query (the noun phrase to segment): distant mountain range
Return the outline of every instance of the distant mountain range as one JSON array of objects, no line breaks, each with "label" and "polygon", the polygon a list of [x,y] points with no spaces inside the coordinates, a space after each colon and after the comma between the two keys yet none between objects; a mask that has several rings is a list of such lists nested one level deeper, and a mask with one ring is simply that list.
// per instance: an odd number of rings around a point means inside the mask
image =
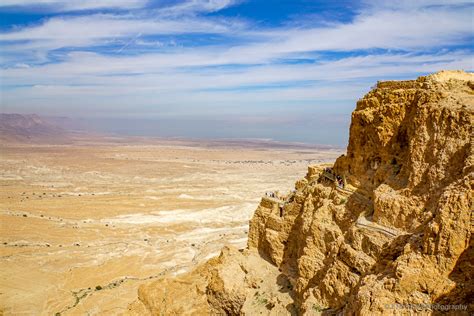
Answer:
[{"label": "distant mountain range", "polygon": [[14,114],[0,113],[0,141],[13,142],[62,142],[68,141],[70,136],[70,132],[64,128],[45,119],[36,114]]},{"label": "distant mountain range", "polygon": [[[338,146],[312,144],[297,142],[288,142],[262,138],[213,138],[201,137],[169,136],[166,129],[161,130],[164,121],[160,120],[152,121],[129,119],[74,118],[63,116],[42,116],[34,114],[0,113],[0,142],[64,144],[86,139],[91,139],[115,142],[122,142],[147,143],[159,141],[186,144],[186,146],[265,148],[277,148],[312,149],[316,147],[320,149],[338,149]],[[136,129],[140,131],[136,133],[129,132]],[[162,131],[164,135],[160,135]]]}]

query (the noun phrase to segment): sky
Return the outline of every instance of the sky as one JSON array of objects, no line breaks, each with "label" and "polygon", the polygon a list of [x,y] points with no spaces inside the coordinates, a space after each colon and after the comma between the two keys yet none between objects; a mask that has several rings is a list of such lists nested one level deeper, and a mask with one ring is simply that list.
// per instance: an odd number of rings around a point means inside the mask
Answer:
[{"label": "sky", "polygon": [[220,138],[258,138],[323,144],[346,145],[350,116],[356,102],[379,80],[410,79],[443,69],[473,70],[473,1],[426,0],[330,1],[307,0],[1,0],[0,5],[0,112],[22,113],[83,118],[95,126],[109,132],[138,135]]}]

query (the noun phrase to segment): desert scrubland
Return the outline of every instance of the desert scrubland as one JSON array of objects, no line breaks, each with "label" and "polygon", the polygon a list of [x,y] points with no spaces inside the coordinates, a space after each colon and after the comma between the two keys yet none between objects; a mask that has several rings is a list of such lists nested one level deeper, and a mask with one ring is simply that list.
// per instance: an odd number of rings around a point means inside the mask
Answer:
[{"label": "desert scrubland", "polygon": [[154,140],[131,138],[83,137],[61,145],[53,145],[34,143],[2,142],[0,149],[1,190],[0,219],[1,254],[0,269],[0,309],[6,315],[34,314],[38,315],[121,314],[135,298],[139,285],[160,277],[182,274],[213,256],[226,244],[241,248],[247,244],[248,222],[265,191],[279,191],[285,193],[292,190],[295,180],[304,176],[308,164],[332,161],[341,154],[341,150],[265,142]]}]

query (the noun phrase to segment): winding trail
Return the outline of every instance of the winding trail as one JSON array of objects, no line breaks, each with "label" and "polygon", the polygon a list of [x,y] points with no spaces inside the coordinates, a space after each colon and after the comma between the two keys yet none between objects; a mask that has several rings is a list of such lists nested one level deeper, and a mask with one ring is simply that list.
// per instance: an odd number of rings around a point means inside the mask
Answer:
[{"label": "winding trail", "polygon": [[[367,219],[366,214],[368,212],[363,212],[356,221],[355,226],[362,229],[366,229],[372,231],[382,233],[390,237],[397,237],[403,233],[398,230],[381,225]],[[347,188],[342,188],[335,184],[334,185],[337,192],[346,196],[353,196],[362,202],[369,204],[373,204],[373,202],[364,195],[360,193],[355,190],[351,190]],[[323,170],[322,176],[329,180],[334,181],[334,175],[327,172]]]},{"label": "winding trail", "polygon": [[357,220],[355,226],[356,224],[356,227],[382,233],[391,237],[396,237],[402,234],[398,231],[394,229],[384,226],[378,224],[368,220],[365,216],[361,215]]}]

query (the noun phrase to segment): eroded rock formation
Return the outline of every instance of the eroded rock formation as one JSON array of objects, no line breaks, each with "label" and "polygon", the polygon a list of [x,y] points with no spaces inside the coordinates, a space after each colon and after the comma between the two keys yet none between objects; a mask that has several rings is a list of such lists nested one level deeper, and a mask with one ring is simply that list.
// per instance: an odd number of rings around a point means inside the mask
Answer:
[{"label": "eroded rock formation", "polygon": [[[186,288],[185,294],[174,298],[175,312],[183,314],[253,314],[257,312],[267,314],[310,314],[338,312],[363,315],[386,314],[397,304],[423,308],[427,304],[463,304],[467,309],[455,312],[468,314],[473,311],[472,210],[472,188],[474,184],[473,124],[474,102],[474,75],[459,71],[449,71],[407,81],[379,82],[376,87],[359,101],[353,114],[347,154],[338,158],[331,170],[347,183],[342,187],[323,174],[326,166],[309,166],[307,177],[296,183],[295,190],[283,201],[264,197],[250,223],[248,249],[240,252],[229,248],[224,249],[219,258],[213,259],[193,272],[173,280],[163,279],[141,289],[138,301],[131,305],[130,312],[157,314],[165,309],[163,292]],[[431,314],[437,311],[427,309],[420,313]]]}]

